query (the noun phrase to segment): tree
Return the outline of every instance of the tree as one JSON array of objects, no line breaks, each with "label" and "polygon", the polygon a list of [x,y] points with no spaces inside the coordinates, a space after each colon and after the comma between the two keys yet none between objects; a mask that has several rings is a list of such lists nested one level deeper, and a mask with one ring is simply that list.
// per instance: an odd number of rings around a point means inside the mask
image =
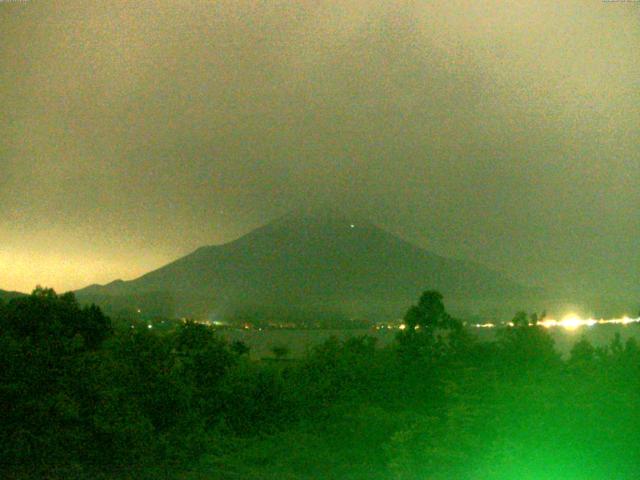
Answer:
[{"label": "tree", "polygon": [[526,312],[522,311],[518,311],[515,315],[512,321],[514,327],[525,327],[529,326],[529,319]]},{"label": "tree", "polygon": [[442,294],[434,290],[427,290],[422,293],[417,304],[410,307],[405,315],[404,320],[405,329],[398,334],[396,338],[398,345],[398,352],[406,364],[411,364],[417,360],[428,358],[435,359],[457,350],[460,354],[460,349],[469,344],[468,339],[464,335],[462,323],[448,314],[444,306]]},{"label": "tree", "polygon": [[72,292],[58,296],[54,290],[38,286],[30,296],[20,297],[12,300],[6,307],[2,327],[19,339],[29,338],[37,344],[48,344],[56,348],[61,348],[63,343],[77,336],[86,348],[94,350],[106,339],[113,334],[111,322],[96,305],[81,308]]},{"label": "tree", "polygon": [[420,313],[418,326],[419,325],[426,328],[433,328],[442,327],[446,325],[448,318],[443,301],[443,296],[438,292],[433,290],[429,290],[422,293],[418,303],[418,308]]},{"label": "tree", "polygon": [[540,315],[536,312],[531,313],[530,317],[530,321],[532,325],[538,325],[538,323],[543,321],[545,319],[546,315],[546,311],[543,311]]},{"label": "tree", "polygon": [[281,360],[288,356],[290,352],[290,350],[287,346],[283,345],[274,345],[276,346],[272,346],[271,351],[278,360]]},{"label": "tree", "polygon": [[530,325],[528,316],[524,311],[518,311],[512,321],[513,327],[508,327],[498,332],[499,339],[498,343],[502,356],[502,364],[513,371],[519,372],[533,368],[538,370],[559,365],[560,358],[554,347],[554,340],[546,329],[538,324]]},{"label": "tree", "polygon": [[442,294],[434,290],[428,290],[423,292],[419,299],[418,304],[410,307],[404,317],[404,322],[408,331],[412,331],[418,328],[424,328],[432,331],[437,328],[448,328],[451,322],[451,318],[447,313],[444,306]]},{"label": "tree", "polygon": [[249,355],[250,349],[250,347],[244,342],[240,340],[236,340],[234,341],[233,341],[230,347],[231,351],[238,355],[238,356]]},{"label": "tree", "polygon": [[587,339],[584,334],[579,341],[574,344],[570,352],[569,363],[575,365],[588,365],[592,363],[594,359],[595,355],[595,349],[591,343]]},{"label": "tree", "polygon": [[227,373],[237,362],[238,358],[230,349],[226,341],[218,337],[210,327],[189,321],[182,325],[176,333],[174,350],[180,359],[180,374],[184,382],[193,389],[193,396],[208,424],[215,423],[221,412],[223,403],[221,391],[223,379]]},{"label": "tree", "polygon": [[[103,400],[111,394],[115,375],[112,369],[104,369],[98,381],[92,382],[104,360],[102,352],[104,340],[112,335],[110,320],[96,306],[81,308],[72,293],[57,295],[54,290],[37,287],[31,295],[12,299],[0,313],[0,405],[12,406],[3,412],[0,434],[0,469],[26,469],[29,478],[55,478],[49,470],[55,469],[59,478],[74,477],[82,460],[97,466],[93,459],[88,460],[90,445],[103,440],[110,446],[122,444],[121,439],[131,440],[135,435],[132,427],[117,440],[118,432],[110,431],[101,436],[98,430],[96,411],[108,404]],[[132,425],[134,419],[130,415],[122,425]],[[106,458],[110,453],[107,446],[99,457]],[[114,402],[109,414],[120,411]],[[12,478],[12,474],[4,475],[0,471],[0,476]],[[125,450],[133,450],[130,443]]]}]

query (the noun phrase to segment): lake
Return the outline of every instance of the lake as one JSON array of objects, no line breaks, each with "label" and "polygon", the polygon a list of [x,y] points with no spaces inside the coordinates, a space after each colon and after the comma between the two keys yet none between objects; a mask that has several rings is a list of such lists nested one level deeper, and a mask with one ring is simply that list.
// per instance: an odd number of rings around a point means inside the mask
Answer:
[{"label": "lake", "polygon": [[[240,340],[244,342],[251,348],[250,352],[251,358],[257,359],[272,357],[271,348],[275,346],[287,346],[290,351],[289,357],[302,357],[307,350],[333,336],[343,339],[353,336],[368,335],[378,339],[378,344],[383,346],[392,342],[398,330],[353,329],[347,330],[338,330],[254,329],[243,330],[237,329],[220,330],[220,334],[231,341]],[[620,333],[623,343],[630,337],[635,337],[640,343],[640,324],[634,323],[627,325],[605,325],[583,326],[572,330],[560,327],[553,327],[548,329],[554,339],[557,350],[564,355],[568,354],[573,344],[584,335],[594,346],[604,346],[611,342],[616,332]],[[483,341],[490,341],[494,339],[497,329],[469,327],[469,331]]]}]

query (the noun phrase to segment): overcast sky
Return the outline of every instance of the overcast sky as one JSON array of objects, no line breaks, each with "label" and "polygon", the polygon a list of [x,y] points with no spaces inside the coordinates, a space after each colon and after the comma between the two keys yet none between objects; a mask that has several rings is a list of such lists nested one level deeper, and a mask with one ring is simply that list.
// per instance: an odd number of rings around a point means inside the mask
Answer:
[{"label": "overcast sky", "polygon": [[0,289],[30,290],[38,283],[64,290],[139,275],[205,244],[225,243],[296,206],[334,201],[367,214],[374,222],[437,253],[472,259],[528,282],[556,287],[640,293],[640,3],[560,0],[334,1],[150,1],[61,2],[29,0],[0,3]]}]

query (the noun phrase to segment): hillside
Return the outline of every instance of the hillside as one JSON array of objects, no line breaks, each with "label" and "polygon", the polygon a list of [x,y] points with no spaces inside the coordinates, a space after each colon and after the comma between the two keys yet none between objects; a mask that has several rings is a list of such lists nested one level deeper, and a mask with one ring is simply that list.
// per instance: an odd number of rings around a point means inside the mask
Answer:
[{"label": "hillside", "polygon": [[531,291],[501,274],[474,263],[446,258],[429,252],[367,222],[340,215],[315,213],[311,215],[288,215],[253,231],[234,241],[223,245],[202,247],[190,254],[132,281],[116,281],[104,286],[93,285],[77,292],[80,299],[135,310],[152,308],[167,315],[225,318],[236,312],[265,309],[274,310],[332,312],[349,316],[396,315],[416,298],[421,289],[430,288],[441,290],[451,305],[462,307],[470,304],[487,305],[502,299],[526,296]]},{"label": "hillside", "polygon": [[0,290],[0,300],[5,302],[18,297],[23,296],[26,294],[20,292],[10,291]]}]

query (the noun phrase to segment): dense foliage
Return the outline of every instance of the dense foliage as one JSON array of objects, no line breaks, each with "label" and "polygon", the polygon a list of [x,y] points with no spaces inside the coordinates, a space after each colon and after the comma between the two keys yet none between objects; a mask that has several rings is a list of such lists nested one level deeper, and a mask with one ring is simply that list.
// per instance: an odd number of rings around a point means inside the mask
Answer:
[{"label": "dense foliage", "polygon": [[479,343],[446,313],[440,294],[427,291],[407,314],[408,328],[391,347],[378,348],[370,336],[324,342],[302,359],[292,360],[277,351],[272,361],[251,361],[243,344],[228,344],[207,327],[188,322],[171,331],[158,332],[114,325],[95,307],[81,307],[72,295],[39,288],[30,296],[0,304],[0,477],[11,479],[34,478],[65,479],[106,478],[261,479],[620,479],[636,478],[640,452],[640,347],[631,339],[624,344],[617,335],[607,348],[595,348],[584,339],[576,343],[568,358],[560,358],[547,331],[521,315],[491,343]]}]

